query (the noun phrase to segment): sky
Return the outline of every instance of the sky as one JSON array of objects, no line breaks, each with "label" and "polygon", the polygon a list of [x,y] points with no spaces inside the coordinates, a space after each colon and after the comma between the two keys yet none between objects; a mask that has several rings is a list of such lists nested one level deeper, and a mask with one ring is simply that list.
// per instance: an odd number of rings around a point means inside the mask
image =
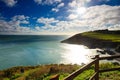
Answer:
[{"label": "sky", "polygon": [[83,32],[87,31],[100,30],[104,29],[115,30],[120,30],[120,0],[0,0],[0,34],[40,34],[38,35],[47,34],[74,34]]}]

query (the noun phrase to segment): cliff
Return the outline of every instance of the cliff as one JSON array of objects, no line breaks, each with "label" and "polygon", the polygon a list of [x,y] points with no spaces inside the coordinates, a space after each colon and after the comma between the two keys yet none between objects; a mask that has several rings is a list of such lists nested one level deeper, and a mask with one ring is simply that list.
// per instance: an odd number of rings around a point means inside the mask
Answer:
[{"label": "cliff", "polygon": [[120,46],[120,30],[116,31],[101,30],[97,30],[97,31],[84,32],[84,33],[77,34],[65,40],[61,41],[63,43],[78,44],[84,45],[88,47],[89,48],[116,48],[119,44]]}]

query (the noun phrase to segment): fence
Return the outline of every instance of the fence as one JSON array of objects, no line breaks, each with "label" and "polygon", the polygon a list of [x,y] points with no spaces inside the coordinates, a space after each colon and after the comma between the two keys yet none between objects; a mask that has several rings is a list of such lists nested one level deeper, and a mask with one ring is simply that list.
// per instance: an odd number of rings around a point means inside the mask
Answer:
[{"label": "fence", "polygon": [[[99,55],[96,55],[93,61],[79,69],[74,72],[65,78],[64,80],[72,80],[84,71],[88,69],[94,64],[95,66],[94,71],[95,69],[95,73],[91,76],[89,80],[99,80],[99,73],[111,71],[118,70],[120,70],[120,67],[116,68],[107,69],[103,70],[99,70],[99,62],[100,60],[109,59],[120,58],[120,55],[116,55],[103,57],[99,57]],[[52,80],[59,80],[59,77],[57,77],[53,79],[49,79]]]}]

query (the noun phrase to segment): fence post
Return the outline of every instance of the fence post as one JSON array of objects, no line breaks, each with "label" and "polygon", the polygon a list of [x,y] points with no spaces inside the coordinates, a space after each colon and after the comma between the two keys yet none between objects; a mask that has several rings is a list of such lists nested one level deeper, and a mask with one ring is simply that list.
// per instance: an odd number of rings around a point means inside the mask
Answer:
[{"label": "fence post", "polygon": [[97,59],[95,63],[95,71],[96,73],[95,80],[99,80],[99,55],[97,55],[96,54],[95,59]]}]

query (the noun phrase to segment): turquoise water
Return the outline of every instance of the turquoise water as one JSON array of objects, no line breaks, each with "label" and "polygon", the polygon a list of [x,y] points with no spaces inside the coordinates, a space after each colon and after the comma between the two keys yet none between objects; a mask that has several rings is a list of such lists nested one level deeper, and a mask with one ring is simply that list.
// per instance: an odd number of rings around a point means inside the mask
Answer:
[{"label": "turquoise water", "polygon": [[67,63],[76,64],[88,63],[90,61],[89,56],[96,54],[95,51],[96,50],[92,50],[88,49],[81,45],[76,45],[70,44],[60,43],[60,41],[65,39],[69,37],[67,36],[0,36],[0,70],[8,68],[15,66],[23,66],[34,65],[51,64],[58,64],[62,63],[69,64]]}]

